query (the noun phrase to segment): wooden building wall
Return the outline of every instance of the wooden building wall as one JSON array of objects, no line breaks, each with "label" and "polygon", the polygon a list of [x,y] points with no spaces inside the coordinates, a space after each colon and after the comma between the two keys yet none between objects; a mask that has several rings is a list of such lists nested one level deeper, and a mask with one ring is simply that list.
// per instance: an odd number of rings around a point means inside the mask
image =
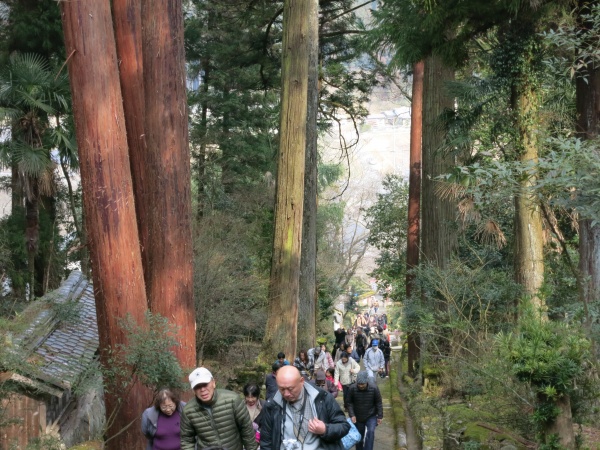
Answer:
[{"label": "wooden building wall", "polygon": [[18,449],[24,449],[30,439],[44,435],[46,428],[46,406],[44,402],[39,400],[34,399],[21,394],[14,394],[0,402],[0,421],[3,425],[10,420],[10,424],[0,427],[0,450],[10,450],[11,446],[16,444]]}]

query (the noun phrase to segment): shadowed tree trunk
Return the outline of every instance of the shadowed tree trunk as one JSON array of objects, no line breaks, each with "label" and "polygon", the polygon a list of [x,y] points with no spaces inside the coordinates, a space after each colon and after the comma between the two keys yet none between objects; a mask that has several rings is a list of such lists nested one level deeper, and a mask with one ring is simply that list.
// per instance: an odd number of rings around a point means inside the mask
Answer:
[{"label": "shadowed tree trunk", "polygon": [[145,174],[151,182],[146,195],[151,209],[147,223],[149,244],[145,250],[147,255],[146,286],[151,312],[159,313],[180,328],[177,338],[179,345],[175,350],[182,367],[189,368],[196,367],[195,346],[195,317],[193,293],[193,264],[190,154],[188,142],[188,122],[185,63],[183,39],[183,16],[181,0],[162,1],[156,0],[144,0],[142,7],[145,116],[145,130],[147,150],[145,154]]},{"label": "shadowed tree trunk", "polygon": [[[536,47],[527,46],[522,43],[534,39],[534,24],[524,21],[513,25],[506,42],[513,51],[522,52],[524,70],[517,74],[513,74],[511,80],[511,95],[510,99],[515,131],[515,159],[521,163],[535,165],[538,159],[539,109],[539,94],[533,68]],[[544,309],[543,301],[538,294],[543,282],[544,274],[543,247],[543,230],[541,209],[539,203],[531,191],[531,187],[535,182],[536,176],[533,172],[530,176],[523,176],[519,181],[519,185],[514,201],[515,208],[514,227],[515,232],[514,261],[515,281],[523,286],[524,293],[530,298],[530,304],[540,312]]]},{"label": "shadowed tree trunk", "polygon": [[[586,306],[598,299],[600,294],[600,225],[587,218],[579,218],[579,274],[581,286],[581,294],[582,300]],[[585,72],[577,75],[576,82],[576,102],[578,117],[577,128],[580,138],[588,140],[597,139],[600,134],[600,69],[591,62],[585,68]],[[588,33],[592,24],[585,22],[582,16],[589,15],[591,6],[598,3],[580,0],[578,14],[581,29]],[[591,323],[591,316],[586,320]]]},{"label": "shadowed tree trunk", "polygon": [[[421,169],[422,144],[423,92],[424,62],[420,61],[413,66],[413,78],[411,112],[410,155],[409,189],[408,212],[407,255],[406,294],[407,299],[411,297],[414,285],[414,274],[410,271],[417,267],[419,262],[420,220]],[[415,364],[420,358],[420,348],[419,335],[417,331],[410,331],[407,336],[408,350],[408,372],[410,376],[416,376]]]},{"label": "shadowed tree trunk", "polygon": [[457,247],[456,208],[455,202],[447,199],[441,199],[435,192],[436,183],[435,178],[449,171],[455,164],[454,157],[443,153],[440,149],[444,136],[442,128],[438,123],[439,117],[446,108],[453,108],[453,100],[445,92],[445,83],[454,80],[454,71],[442,63],[441,59],[435,56],[431,56],[426,59],[424,67],[422,156],[422,245],[421,249],[423,260],[442,269],[446,267],[453,252]]},{"label": "shadowed tree trunk", "polygon": [[37,179],[32,177],[29,181],[29,192],[25,199],[26,221],[26,228],[25,232],[26,246],[28,257],[29,288],[28,299],[30,301],[34,299],[36,290],[36,279],[35,260],[39,245],[39,188]]},{"label": "shadowed tree trunk", "polygon": [[[441,148],[445,137],[443,128],[439,122],[440,115],[447,109],[453,108],[453,99],[447,95],[445,83],[454,80],[454,70],[443,63],[439,56],[428,56],[424,63],[422,159],[421,236],[421,262],[443,270],[448,266],[450,260],[458,245],[456,219],[457,209],[455,201],[447,198],[440,198],[436,192],[437,177],[448,172],[455,164],[454,156],[450,155]],[[450,353],[450,336],[437,336],[436,345],[441,354]],[[422,300],[432,303],[432,307],[443,311],[447,306],[436,296]],[[423,349],[427,345],[423,342],[419,343]]]},{"label": "shadowed tree trunk", "polygon": [[[142,323],[147,306],[127,146],[122,99],[119,83],[116,52],[109,1],[81,0],[74,2],[60,2],[73,101],[74,115],[84,201],[85,218],[90,252],[100,340],[101,361],[106,365],[109,360],[109,349],[126,343],[123,330],[118,321],[128,315],[138,323]],[[131,389],[105,391],[107,418],[114,417],[108,428],[107,437],[115,436],[107,445],[108,449],[131,449],[145,447],[146,440],[139,430],[140,412],[149,404],[150,392],[137,382],[133,382]]]},{"label": "shadowed tree trunk", "polygon": [[261,358],[266,361],[270,361],[281,350],[287,355],[296,354],[299,286],[303,211],[305,159],[306,146],[307,88],[310,43],[306,37],[308,32],[308,19],[311,9],[311,0],[285,0],[283,14],[282,75],[280,135],[275,213],[275,225],[269,293],[268,319]]},{"label": "shadowed tree trunk", "polygon": [[318,158],[317,143],[318,139],[317,124],[317,119],[319,96],[319,66],[318,19],[319,4],[318,0],[311,0],[308,21],[308,33],[306,37],[309,43],[308,84],[306,133],[306,153],[304,187],[304,204],[303,215],[301,260],[299,288],[298,337],[298,347],[307,349],[313,347],[316,334],[317,292],[316,268],[317,264],[317,236],[316,229],[317,207],[317,166]]}]

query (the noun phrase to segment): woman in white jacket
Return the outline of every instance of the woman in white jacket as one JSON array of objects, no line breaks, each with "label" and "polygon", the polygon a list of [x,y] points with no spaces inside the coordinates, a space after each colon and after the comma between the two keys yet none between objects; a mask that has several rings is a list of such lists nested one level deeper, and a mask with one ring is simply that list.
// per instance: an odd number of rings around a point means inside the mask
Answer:
[{"label": "woman in white jacket", "polygon": [[342,352],[340,360],[335,365],[335,369],[334,380],[337,385],[338,381],[342,386],[344,405],[344,409],[347,409],[347,395],[350,385],[356,381],[356,377],[360,370],[359,364],[345,352]]}]

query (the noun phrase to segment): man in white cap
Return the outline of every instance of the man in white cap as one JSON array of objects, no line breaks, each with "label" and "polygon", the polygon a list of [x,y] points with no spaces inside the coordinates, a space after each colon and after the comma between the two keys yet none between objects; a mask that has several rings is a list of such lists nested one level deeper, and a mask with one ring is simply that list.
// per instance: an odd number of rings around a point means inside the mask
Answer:
[{"label": "man in white cap", "polygon": [[257,444],[255,434],[249,414],[240,396],[234,392],[222,389],[216,389],[216,383],[210,371],[202,366],[194,370],[188,377],[196,398],[188,402],[184,408],[181,420],[181,450],[191,450],[213,446],[221,446],[231,450],[257,450]]}]

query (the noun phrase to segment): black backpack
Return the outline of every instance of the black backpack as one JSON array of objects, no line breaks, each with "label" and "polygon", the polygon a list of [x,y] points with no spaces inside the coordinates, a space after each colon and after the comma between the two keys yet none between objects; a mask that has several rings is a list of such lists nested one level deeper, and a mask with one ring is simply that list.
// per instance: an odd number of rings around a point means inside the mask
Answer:
[{"label": "black backpack", "polygon": [[384,358],[389,358],[391,354],[391,347],[389,342],[384,338],[379,341],[379,345],[378,345],[380,349],[383,353],[384,354]]}]

